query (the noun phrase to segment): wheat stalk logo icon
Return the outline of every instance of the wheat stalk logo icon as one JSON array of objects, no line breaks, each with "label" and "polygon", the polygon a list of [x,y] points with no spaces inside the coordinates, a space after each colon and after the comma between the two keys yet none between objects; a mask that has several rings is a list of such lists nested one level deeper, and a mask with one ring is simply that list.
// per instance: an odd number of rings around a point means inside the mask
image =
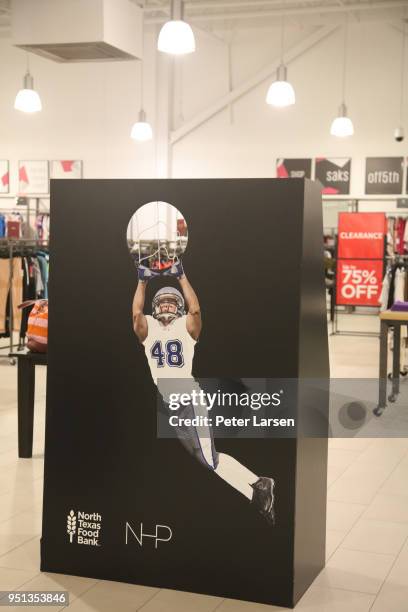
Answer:
[{"label": "wheat stalk logo icon", "polygon": [[67,532],[69,536],[70,540],[70,543],[73,543],[73,539],[74,535],[76,532],[76,518],[75,514],[73,510],[72,509],[67,517]]}]

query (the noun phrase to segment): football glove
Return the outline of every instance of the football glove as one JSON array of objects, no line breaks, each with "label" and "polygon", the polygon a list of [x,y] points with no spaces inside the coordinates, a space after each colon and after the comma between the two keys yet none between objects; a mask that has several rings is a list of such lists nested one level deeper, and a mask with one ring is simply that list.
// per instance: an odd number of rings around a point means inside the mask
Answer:
[{"label": "football glove", "polygon": [[183,275],[184,277],[184,271],[183,266],[181,261],[177,261],[179,262],[174,263],[171,267],[165,274],[167,275],[174,276],[178,279],[180,279]]},{"label": "football glove", "polygon": [[139,265],[137,269],[138,273],[138,277],[140,281],[146,282],[151,279],[160,275],[158,273],[151,270],[147,267],[142,265]]}]

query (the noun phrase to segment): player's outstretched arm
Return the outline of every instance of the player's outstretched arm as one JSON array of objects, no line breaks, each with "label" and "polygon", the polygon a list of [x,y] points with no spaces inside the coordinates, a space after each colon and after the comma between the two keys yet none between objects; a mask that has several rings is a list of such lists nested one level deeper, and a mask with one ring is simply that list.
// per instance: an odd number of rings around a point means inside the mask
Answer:
[{"label": "player's outstretched arm", "polygon": [[132,306],[133,324],[134,331],[140,342],[143,343],[147,336],[148,332],[148,323],[143,311],[144,309],[147,281],[141,280],[139,280],[134,297]]},{"label": "player's outstretched arm", "polygon": [[187,330],[192,337],[197,341],[201,332],[202,326],[201,312],[198,298],[194,290],[188,280],[184,272],[181,262],[180,262],[174,266],[171,271],[178,279],[183,292],[187,307]]}]

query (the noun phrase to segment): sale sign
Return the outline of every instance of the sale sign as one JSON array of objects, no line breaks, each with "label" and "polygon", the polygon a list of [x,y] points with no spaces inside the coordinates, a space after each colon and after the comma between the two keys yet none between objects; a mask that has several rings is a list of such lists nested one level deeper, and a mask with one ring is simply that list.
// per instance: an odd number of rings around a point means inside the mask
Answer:
[{"label": "sale sign", "polygon": [[384,213],[339,213],[338,234],[338,251],[337,255],[339,259],[347,258],[376,259],[383,259],[384,253],[384,242],[386,234],[386,218]]},{"label": "sale sign", "polygon": [[339,213],[336,288],[336,304],[341,305],[366,306],[378,306],[382,287],[384,249],[385,251],[386,223],[385,213]]},{"label": "sale sign", "polygon": [[337,283],[336,287],[337,305],[368,306],[379,306],[379,302],[382,288],[383,268],[383,260],[350,260],[339,260],[337,267]]}]

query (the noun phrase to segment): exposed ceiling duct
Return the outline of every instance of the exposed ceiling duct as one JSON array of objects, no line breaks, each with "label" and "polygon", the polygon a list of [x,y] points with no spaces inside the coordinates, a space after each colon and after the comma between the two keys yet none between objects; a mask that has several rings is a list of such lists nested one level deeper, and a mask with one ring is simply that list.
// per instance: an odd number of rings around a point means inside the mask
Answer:
[{"label": "exposed ceiling duct", "polygon": [[143,10],[130,0],[12,0],[12,39],[15,46],[58,62],[85,62],[142,59],[142,40]]}]

